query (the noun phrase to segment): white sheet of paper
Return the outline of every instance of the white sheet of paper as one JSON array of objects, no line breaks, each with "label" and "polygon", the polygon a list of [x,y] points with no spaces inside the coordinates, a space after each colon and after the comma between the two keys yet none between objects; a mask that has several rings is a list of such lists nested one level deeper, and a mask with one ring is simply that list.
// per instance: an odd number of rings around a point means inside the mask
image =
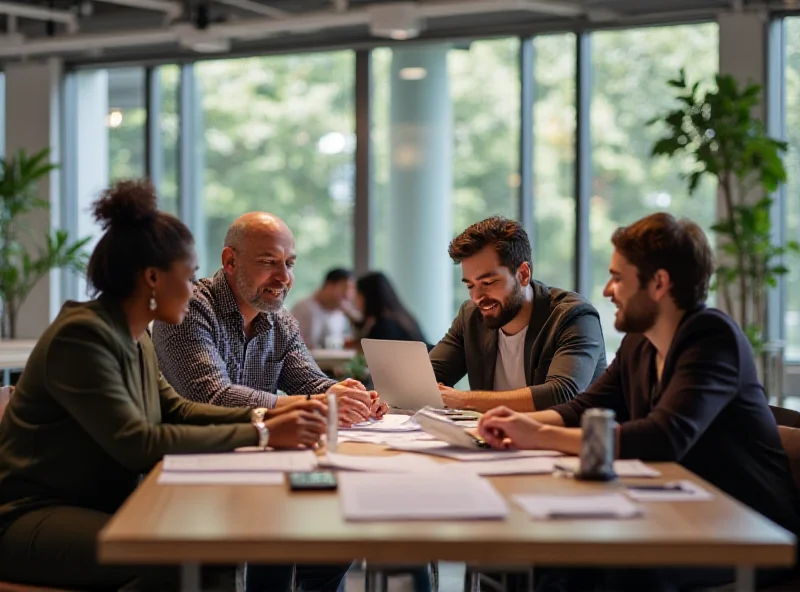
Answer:
[{"label": "white sheet of paper", "polygon": [[401,454],[389,456],[370,456],[342,454],[328,452],[327,456],[319,459],[319,466],[339,469],[381,473],[422,472],[440,471],[441,464],[436,462],[425,456],[410,454]]},{"label": "white sheet of paper", "polygon": [[[633,459],[624,459],[613,461],[614,470],[618,477],[636,477],[651,478],[658,477],[662,474],[657,470],[643,463],[642,461]],[[566,457],[560,459],[556,464],[556,468],[564,468],[573,473],[578,471],[580,466],[580,460],[576,457]]]},{"label": "white sheet of paper", "polygon": [[396,432],[417,431],[421,429],[412,419],[410,415],[396,414],[388,414],[379,420],[372,419],[368,421],[353,425],[349,428],[340,428],[341,431],[345,431],[353,430],[375,432]]},{"label": "white sheet of paper", "polygon": [[414,442],[394,442],[388,445],[393,449],[411,452],[417,452],[450,458],[463,461],[478,461],[505,460],[517,458],[553,457],[562,456],[561,452],[545,450],[494,450],[490,449],[480,450],[468,450],[450,445],[439,440],[421,440]]},{"label": "white sheet of paper", "polygon": [[284,481],[284,474],[280,472],[226,471],[222,472],[204,471],[197,472],[181,471],[171,471],[169,472],[162,472],[157,481],[158,484],[169,485],[181,485],[185,484],[202,485],[230,484],[235,485],[282,485]]},{"label": "white sheet of paper", "polygon": [[[678,490],[649,489],[635,489],[635,485],[626,487],[626,494],[633,499],[642,502],[673,501],[704,501],[713,499],[713,495],[709,492],[693,482],[688,480],[682,480],[663,484],[664,487],[676,486]],[[658,485],[647,487],[659,487]]]},{"label": "white sheet of paper", "polygon": [[560,496],[527,494],[522,494],[513,496],[514,501],[531,517],[537,519],[577,519],[596,518],[600,519],[631,518],[641,514],[641,509],[623,494],[612,494],[588,495],[564,495]]},{"label": "white sheet of paper", "polygon": [[210,471],[214,472],[225,471],[271,471],[276,472],[309,471],[314,470],[317,465],[316,457],[313,451],[306,450],[302,451],[280,451],[207,454],[185,455],[165,455],[163,467],[164,472],[177,471]]},{"label": "white sheet of paper", "polygon": [[453,463],[445,464],[446,470],[462,471],[478,475],[489,476],[532,474],[552,474],[558,457],[517,457],[519,458],[494,460],[484,462],[480,461]]},{"label": "white sheet of paper", "polygon": [[346,520],[354,521],[375,520],[416,520],[461,519],[503,519],[508,513],[508,507],[505,501],[487,480],[467,473],[444,472],[433,480],[429,475],[418,473],[381,474],[367,473],[340,473],[338,477],[342,512]]},{"label": "white sheet of paper", "polygon": [[411,443],[422,441],[434,441],[431,436],[422,431],[392,432],[374,432],[355,430],[348,430],[345,432],[339,431],[339,442],[353,441],[354,442],[362,442],[386,445]]}]

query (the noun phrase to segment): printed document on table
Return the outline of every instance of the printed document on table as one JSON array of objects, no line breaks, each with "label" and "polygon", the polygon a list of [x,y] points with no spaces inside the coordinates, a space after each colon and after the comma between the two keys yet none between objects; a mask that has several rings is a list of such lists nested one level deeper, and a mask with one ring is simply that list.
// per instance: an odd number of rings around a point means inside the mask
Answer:
[{"label": "printed document on table", "polygon": [[411,443],[422,441],[427,441],[429,442],[434,440],[431,436],[422,431],[392,432],[375,432],[355,430],[346,430],[338,432],[338,442],[347,442],[347,441],[387,445]]},{"label": "printed document on table", "polygon": [[582,519],[595,518],[599,519],[630,518],[638,516],[642,513],[640,508],[622,494],[615,493],[611,494],[587,495],[551,495],[521,494],[513,496],[514,501],[531,517],[537,519]]},{"label": "printed document on table", "polygon": [[398,432],[417,431],[421,429],[419,425],[408,415],[398,414],[387,414],[381,420],[373,419],[353,425],[349,428],[339,428],[346,432],[352,430],[376,432]]},{"label": "printed document on table", "polygon": [[282,451],[206,454],[176,455],[168,455],[164,456],[163,472],[178,471],[273,471],[277,472],[310,471],[316,469],[317,461],[314,452],[309,450],[302,451]]},{"label": "printed document on table", "polygon": [[329,467],[338,469],[384,473],[415,472],[428,472],[440,470],[441,464],[436,462],[425,456],[410,454],[400,454],[388,456],[371,456],[343,454],[328,452],[326,457],[320,459],[318,464],[322,467]]},{"label": "printed document on table", "polygon": [[487,480],[471,474],[446,471],[432,479],[430,474],[418,473],[376,474],[372,473],[338,473],[339,491],[342,511],[345,519],[350,521],[385,520],[503,519],[509,513],[506,502]]},{"label": "printed document on table", "polygon": [[713,499],[713,495],[702,487],[689,480],[681,480],[677,481],[655,485],[630,485],[626,486],[626,492],[629,497],[640,502],[675,501],[704,501]]},{"label": "printed document on table", "polygon": [[440,440],[421,440],[412,442],[393,442],[389,443],[390,448],[403,451],[424,453],[464,461],[479,461],[504,460],[518,458],[553,457],[563,456],[561,452],[546,450],[496,450],[492,449],[470,450],[450,445]]},{"label": "printed document on table", "polygon": [[554,472],[554,467],[559,458],[556,457],[520,457],[511,459],[492,460],[484,462],[476,461],[470,462],[448,463],[443,470],[461,471],[484,476],[519,475],[526,474],[550,474]]},{"label": "printed document on table", "polygon": [[[641,460],[627,459],[613,461],[614,470],[618,477],[637,477],[650,478],[658,477],[662,474],[657,470],[645,464]],[[580,467],[580,460],[576,457],[566,457],[557,460],[556,469],[564,470],[574,473],[579,471]]]},{"label": "printed document on table", "polygon": [[228,485],[283,485],[285,476],[280,472],[225,471],[221,472],[207,471],[172,471],[160,473],[157,483],[164,485],[215,485],[219,484]]}]

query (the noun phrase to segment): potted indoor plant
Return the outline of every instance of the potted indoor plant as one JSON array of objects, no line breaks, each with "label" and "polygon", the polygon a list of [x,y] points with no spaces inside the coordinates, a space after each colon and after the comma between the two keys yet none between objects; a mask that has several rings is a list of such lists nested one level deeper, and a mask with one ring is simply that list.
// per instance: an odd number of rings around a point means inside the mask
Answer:
[{"label": "potted indoor plant", "polygon": [[[2,304],[2,315],[0,319],[0,337],[16,338],[18,313],[21,306],[37,282],[53,268],[67,268],[81,273],[85,270],[88,258],[83,248],[90,239],[86,238],[71,242],[67,231],[59,230],[44,235],[44,244],[33,254],[29,249],[31,231],[25,221],[26,215],[48,207],[48,203],[37,196],[37,184],[59,166],[49,161],[49,148],[30,155],[26,151],[20,150],[9,157],[0,159],[0,300]],[[24,236],[26,245],[20,240]]]},{"label": "potted indoor plant", "polygon": [[704,92],[698,83],[690,84],[683,69],[678,77],[667,83],[676,90],[677,108],[650,121],[661,125],[667,130],[651,149],[654,156],[688,155],[690,171],[686,174],[690,195],[704,177],[710,177],[717,183],[724,205],[712,230],[716,233],[718,265],[714,285],[720,301],[745,332],[755,352],[760,354],[766,347],[767,299],[768,290],[777,285],[778,277],[786,273],[785,256],[800,251],[797,243],[792,241],[783,246],[773,244],[771,211],[774,199],[770,196],[787,178],[782,156],[788,144],[766,136],[762,122],[752,114],[760,102],[761,86],[753,84],[740,85],[732,75],[716,75],[716,88]]}]

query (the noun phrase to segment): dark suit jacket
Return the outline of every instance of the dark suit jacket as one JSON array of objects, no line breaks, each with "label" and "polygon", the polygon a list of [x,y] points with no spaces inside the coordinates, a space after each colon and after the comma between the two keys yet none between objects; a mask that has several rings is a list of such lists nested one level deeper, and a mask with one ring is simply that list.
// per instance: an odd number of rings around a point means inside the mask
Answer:
[{"label": "dark suit jacket", "polygon": [[[578,294],[555,288],[550,288],[535,280],[532,284],[534,295],[534,305],[525,342],[525,377],[531,391],[535,409],[540,410],[568,401],[587,387],[606,370],[605,346],[598,314],[595,308]],[[491,330],[485,325],[480,310],[468,300],[462,306],[449,331],[430,353],[431,362],[438,381],[451,387],[467,373],[471,390],[493,390],[498,344],[498,330]]]},{"label": "dark suit jacket", "polygon": [[752,350],[744,334],[731,318],[718,310],[702,307],[685,315],[673,339],[665,361],[660,382],[656,378],[654,346],[642,334],[631,334],[625,337],[609,370],[586,391],[567,404],[554,407],[568,427],[577,427],[584,410],[594,407],[613,409],[620,424],[620,458],[677,462],[722,490],[794,533],[800,533],[800,504],[774,418],[758,378]]}]

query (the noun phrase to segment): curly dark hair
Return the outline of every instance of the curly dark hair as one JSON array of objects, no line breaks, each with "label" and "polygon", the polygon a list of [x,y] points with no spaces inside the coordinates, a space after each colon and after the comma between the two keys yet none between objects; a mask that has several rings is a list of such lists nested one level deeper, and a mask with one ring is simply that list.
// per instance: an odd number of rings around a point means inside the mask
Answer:
[{"label": "curly dark hair", "polygon": [[194,244],[193,236],[185,224],[172,215],[158,210],[156,191],[148,181],[136,180],[125,180],[117,183],[105,191],[93,205],[93,215],[104,231],[90,258],[87,273],[89,283],[95,293],[104,293],[120,299],[128,297],[134,291],[137,272],[148,267],[156,267],[166,270],[176,261],[188,256]]}]

